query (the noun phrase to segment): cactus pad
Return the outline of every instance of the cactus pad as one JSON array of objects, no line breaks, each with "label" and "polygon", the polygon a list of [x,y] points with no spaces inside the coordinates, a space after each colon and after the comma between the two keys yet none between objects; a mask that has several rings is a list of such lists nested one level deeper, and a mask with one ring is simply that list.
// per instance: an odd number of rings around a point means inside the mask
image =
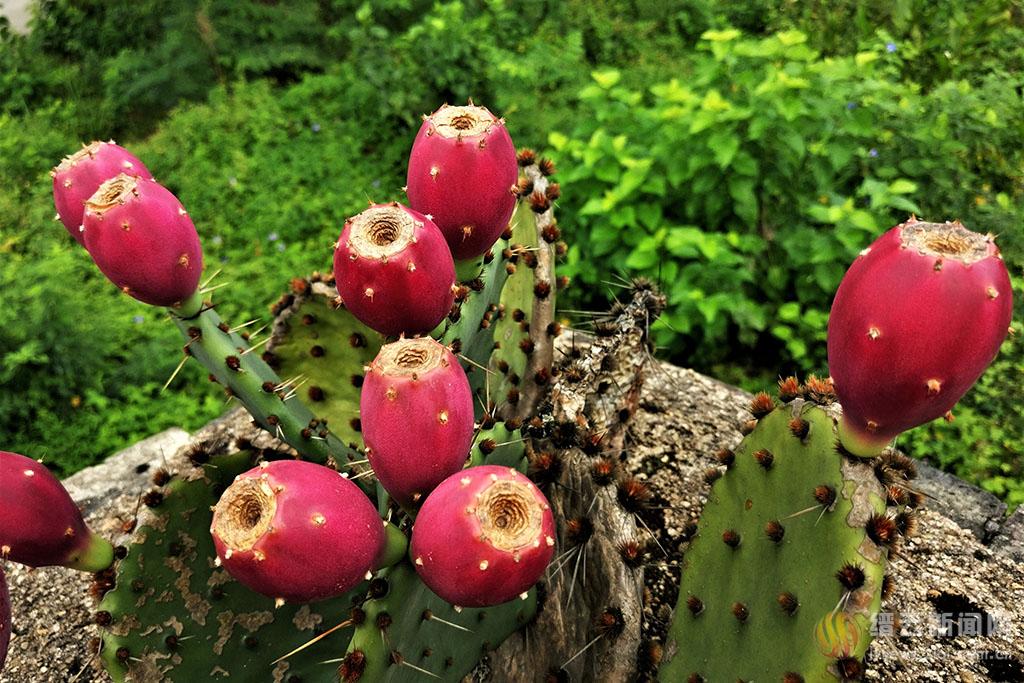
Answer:
[{"label": "cactus pad", "polygon": [[362,448],[362,442],[358,423],[360,390],[363,379],[363,368],[374,359],[383,341],[381,336],[360,322],[343,307],[336,306],[337,291],[323,283],[300,280],[292,286],[298,292],[288,306],[280,308],[270,346],[271,360],[281,378],[300,377],[299,382],[305,382],[299,391],[302,398],[321,418],[327,420],[332,432],[344,442]]},{"label": "cactus pad", "polygon": [[871,621],[878,610],[887,550],[869,537],[869,521],[885,514],[885,495],[870,466],[850,459],[837,451],[833,417],[825,410],[801,398],[775,409],[765,394],[766,404],[757,425],[732,454],[725,452],[719,458],[728,468],[714,483],[695,536],[684,558],[679,601],[660,678],[673,681],[784,680],[823,681],[852,678],[868,645]]}]

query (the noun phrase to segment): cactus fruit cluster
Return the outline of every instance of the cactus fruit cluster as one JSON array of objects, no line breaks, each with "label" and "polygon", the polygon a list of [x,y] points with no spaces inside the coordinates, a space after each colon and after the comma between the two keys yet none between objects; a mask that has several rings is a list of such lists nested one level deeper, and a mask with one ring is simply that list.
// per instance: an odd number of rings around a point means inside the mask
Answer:
[{"label": "cactus fruit cluster", "polygon": [[[219,319],[209,283],[199,284],[203,261],[197,230],[183,205],[134,157],[112,143],[91,143],[53,170],[57,216],[115,286],[143,303],[165,307],[184,338],[184,360],[199,361],[228,396],[243,404],[260,432],[197,442],[156,475],[128,544],[115,549],[91,532],[59,483],[39,462],[0,452],[0,550],[3,558],[32,565],[58,564],[96,572],[103,663],[115,681],[267,680],[296,682],[462,680],[488,652],[535,619],[543,604],[536,586],[563,570],[597,530],[585,518],[561,519],[544,492],[566,484],[553,449],[579,448],[589,457],[626,437],[587,432],[589,398],[556,409],[551,387],[583,369],[555,364],[556,293],[567,284],[554,270],[566,250],[551,208],[560,195],[551,162],[514,147],[503,120],[474,104],[443,107],[425,118],[412,146],[406,191],[409,204],[378,202],[346,221],[333,253],[333,273],[295,280],[273,310],[277,321],[264,339]],[[830,380],[782,381],[778,402],[763,393],[754,399],[744,442],[705,477],[714,486],[684,558],[680,600],[661,669],[662,680],[854,680],[861,675],[871,619],[886,596],[886,557],[915,527],[914,463],[885,447],[898,432],[947,412],[991,360],[1008,326],[1011,296],[1006,272],[991,241],[956,225],[909,222],[884,235],[855,262],[838,292],[829,329]],[[632,617],[611,605],[600,610],[595,640],[617,638]],[[649,494],[633,479],[618,482],[616,501],[632,516]],[[7,588],[0,573],[0,667],[11,631]],[[606,487],[616,476],[615,461],[601,456],[592,467],[595,485]],[[645,328],[653,309],[641,307]]]}]

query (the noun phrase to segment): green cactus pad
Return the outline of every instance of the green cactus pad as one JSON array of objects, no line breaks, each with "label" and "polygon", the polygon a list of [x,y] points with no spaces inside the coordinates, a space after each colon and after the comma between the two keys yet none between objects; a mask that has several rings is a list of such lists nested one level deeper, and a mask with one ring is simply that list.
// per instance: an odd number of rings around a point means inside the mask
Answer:
[{"label": "green cactus pad", "polygon": [[[824,409],[798,399],[765,415],[737,449],[727,471],[714,483],[695,536],[684,556],[679,599],[660,676],[663,681],[783,680],[786,674],[798,674],[804,682],[840,680],[835,657],[824,652],[861,659],[868,646],[871,621],[878,610],[887,551],[869,538],[864,527],[871,516],[885,513],[884,493],[870,466],[847,459],[837,451],[833,418]],[[818,486],[828,486],[837,494],[830,508],[820,504],[815,495]],[[836,576],[845,565],[852,565],[853,584],[864,583],[849,591]],[[797,436],[806,425],[806,437]]]},{"label": "green cactus pad", "polygon": [[458,611],[431,592],[419,579],[408,564],[401,564],[380,574],[389,582],[386,596],[364,602],[365,620],[357,628],[349,646],[349,653],[358,652],[364,668],[360,681],[421,683],[434,677],[447,681],[459,681],[474,668],[481,656],[495,647],[532,619],[537,607],[535,590],[529,591],[525,600],[518,599],[490,608],[467,608]]},{"label": "green cactus pad", "polygon": [[105,595],[100,604],[98,621],[104,625],[102,659],[114,681],[193,683],[197,681],[337,681],[337,666],[320,663],[344,652],[354,629],[340,628],[302,652],[275,664],[275,660],[349,618],[353,598],[365,595],[365,583],[345,596],[308,605],[286,605],[276,608],[274,601],[247,589],[214,564],[215,552],[209,529],[212,518],[211,506],[234,477],[252,466],[254,460],[248,451],[215,457],[212,462],[184,477],[175,477],[163,488],[161,500],[135,531],[127,556],[118,563],[116,587]]},{"label": "green cactus pad", "polygon": [[[230,397],[239,399],[252,416],[256,424],[290,445],[305,459],[319,463],[325,463],[332,460],[344,468],[347,462],[357,459],[357,453],[349,448],[322,424],[295,392],[290,393],[292,385],[283,382],[245,337],[221,320],[214,307],[197,293],[177,309],[171,309],[172,318],[186,340],[185,351],[187,356],[197,359],[210,373],[210,377],[223,386]],[[371,488],[364,481],[359,484],[369,492]]]},{"label": "green cactus pad", "polygon": [[284,378],[302,377],[303,384],[299,391],[302,398],[320,418],[326,419],[333,433],[344,442],[362,448],[358,422],[360,389],[365,367],[375,358],[383,342],[382,336],[361,323],[343,307],[335,307],[336,291],[316,282],[308,284],[303,294],[297,295],[293,303],[279,314],[270,346],[278,374]]},{"label": "green cactus pad", "polygon": [[495,321],[498,317],[496,312],[500,295],[508,277],[501,252],[505,241],[499,240],[492,249],[495,257],[484,263],[479,278],[480,291],[470,290],[466,298],[459,306],[458,318],[455,322],[449,321],[440,339],[442,343],[454,347],[461,356],[469,361],[464,363],[473,393],[484,399],[485,372],[480,368],[486,367],[493,349],[494,339],[494,325],[489,321],[484,325],[485,315]]},{"label": "green cactus pad", "polygon": [[[501,293],[501,303],[505,313],[495,322],[493,334],[496,347],[490,359],[489,394],[498,406],[510,402],[510,391],[518,395],[520,382],[526,376],[529,357],[530,333],[534,296],[534,271],[526,265],[521,254],[513,254],[516,270],[509,277]],[[516,245],[521,252],[538,249],[541,241],[537,233],[533,212],[526,202],[519,202],[513,221],[513,234],[510,244]]]},{"label": "green cactus pad", "polygon": [[493,465],[517,468],[521,472],[526,473],[527,463],[525,455],[525,441],[518,430],[511,430],[503,423],[497,423],[490,428],[480,430],[475,438],[473,447],[470,454],[470,466],[485,465]]}]

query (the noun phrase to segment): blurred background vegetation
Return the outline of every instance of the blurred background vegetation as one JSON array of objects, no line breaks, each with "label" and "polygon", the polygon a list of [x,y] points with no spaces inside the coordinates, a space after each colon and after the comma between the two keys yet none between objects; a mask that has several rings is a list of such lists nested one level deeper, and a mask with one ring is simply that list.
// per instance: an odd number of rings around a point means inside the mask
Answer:
[{"label": "blurred background vegetation", "polygon": [[[568,269],[577,286],[560,302],[565,308],[600,310],[616,295],[615,276],[644,275],[661,283],[671,303],[657,330],[662,357],[752,389],[768,387],[780,373],[826,373],[825,332],[830,299],[850,259],[880,233],[913,213],[932,220],[959,218],[975,230],[998,233],[1018,295],[1015,327],[1020,332],[1024,247],[1024,6],[1020,0],[502,0],[424,1],[42,0],[25,36],[0,23],[0,427],[5,448],[31,453],[67,474],[171,424],[193,429],[227,408],[222,397],[194,364],[161,393],[179,358],[177,334],[161,312],[136,303],[109,286],[54,219],[48,169],[84,141],[112,138],[129,147],[187,205],[204,241],[208,273],[221,266],[230,285],[218,293],[225,317],[236,321],[269,317],[268,307],[293,276],[327,268],[342,220],[373,200],[401,199],[405,161],[421,114],[470,97],[505,115],[516,144],[534,147],[556,160],[564,194],[557,211],[570,248]],[[901,446],[1018,504],[1024,501],[1024,335],[1018,333],[956,411],[956,421],[922,427],[902,438]]]}]

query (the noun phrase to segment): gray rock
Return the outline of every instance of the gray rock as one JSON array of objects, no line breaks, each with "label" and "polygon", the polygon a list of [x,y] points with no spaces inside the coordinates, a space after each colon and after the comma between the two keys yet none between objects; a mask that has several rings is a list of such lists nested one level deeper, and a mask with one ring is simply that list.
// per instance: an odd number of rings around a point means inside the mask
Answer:
[{"label": "gray rock", "polygon": [[927,464],[922,462],[919,466],[919,474],[916,485],[919,490],[933,498],[945,516],[954,521],[962,527],[969,530],[982,542],[986,544],[996,534],[1006,515],[1007,506],[994,495]]},{"label": "gray rock", "polygon": [[96,511],[112,498],[115,493],[131,490],[144,490],[147,485],[153,471],[162,465],[164,461],[189,442],[190,435],[181,428],[171,428],[147,438],[115,454],[100,464],[81,471],[68,478],[64,483],[72,497],[86,513]]}]

